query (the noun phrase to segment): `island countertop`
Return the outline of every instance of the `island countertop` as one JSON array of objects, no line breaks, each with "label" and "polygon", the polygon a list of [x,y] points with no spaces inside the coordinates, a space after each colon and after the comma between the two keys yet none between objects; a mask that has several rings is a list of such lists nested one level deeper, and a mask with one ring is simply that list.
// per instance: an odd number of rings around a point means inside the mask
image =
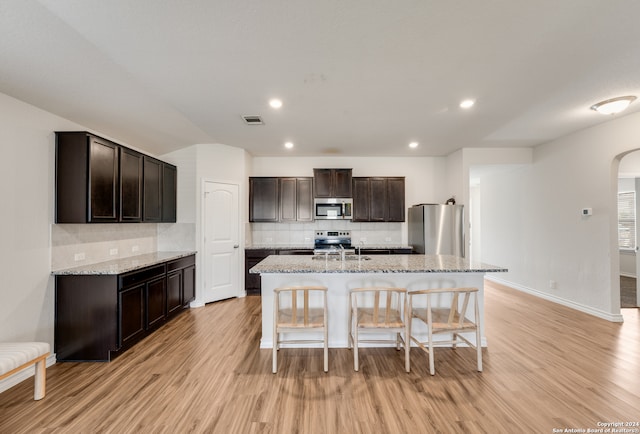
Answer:
[{"label": "island countertop", "polygon": [[313,259],[313,256],[282,255],[271,255],[250,269],[250,273],[257,274],[306,273],[471,273],[504,272],[509,271],[505,268],[468,260],[457,256],[447,255],[413,255],[377,255],[365,256],[369,259],[353,259],[344,261],[332,259]]},{"label": "island countertop", "polygon": [[163,251],[156,252],[117,259],[93,264],[89,264],[76,267],[52,271],[52,275],[116,275],[143,268],[153,265],[196,254],[196,251],[175,251],[171,252]]}]

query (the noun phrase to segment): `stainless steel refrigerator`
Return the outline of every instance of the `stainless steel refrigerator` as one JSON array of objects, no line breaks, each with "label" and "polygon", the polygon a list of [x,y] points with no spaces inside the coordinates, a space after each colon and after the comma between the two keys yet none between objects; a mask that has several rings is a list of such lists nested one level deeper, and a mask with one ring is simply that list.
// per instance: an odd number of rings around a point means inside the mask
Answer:
[{"label": "stainless steel refrigerator", "polygon": [[412,246],[415,253],[426,254],[437,254],[465,256],[464,235],[464,205],[419,204],[409,208],[408,217],[408,244]]}]

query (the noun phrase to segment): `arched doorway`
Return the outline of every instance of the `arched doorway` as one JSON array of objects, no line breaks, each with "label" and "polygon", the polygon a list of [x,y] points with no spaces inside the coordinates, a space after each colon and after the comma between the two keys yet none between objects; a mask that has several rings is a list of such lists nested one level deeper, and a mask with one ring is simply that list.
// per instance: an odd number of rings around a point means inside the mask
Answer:
[{"label": "arched doorway", "polygon": [[637,308],[640,304],[640,255],[638,246],[640,246],[640,151],[636,150],[619,155],[617,200],[618,204],[618,252],[620,260],[619,272],[620,276],[620,308]]}]

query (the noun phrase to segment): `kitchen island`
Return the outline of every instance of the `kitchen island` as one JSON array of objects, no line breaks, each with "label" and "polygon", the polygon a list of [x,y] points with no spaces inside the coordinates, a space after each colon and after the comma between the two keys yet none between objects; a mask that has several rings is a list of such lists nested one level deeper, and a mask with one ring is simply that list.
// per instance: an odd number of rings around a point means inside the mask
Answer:
[{"label": "kitchen island", "polygon": [[[335,348],[346,348],[348,344],[348,291],[353,288],[376,286],[401,287],[410,290],[450,287],[477,287],[479,291],[479,301],[481,321],[484,316],[484,275],[489,272],[506,272],[506,268],[470,261],[461,257],[445,255],[396,255],[366,256],[350,255],[344,260],[310,256],[274,255],[268,257],[250,269],[250,273],[260,274],[262,282],[262,329],[261,348],[272,348],[273,308],[273,290],[278,287],[304,285],[322,285],[328,288],[328,304],[329,346]],[[482,345],[486,346],[484,331],[484,321],[481,323]],[[421,335],[423,331],[416,327],[416,334]]]}]

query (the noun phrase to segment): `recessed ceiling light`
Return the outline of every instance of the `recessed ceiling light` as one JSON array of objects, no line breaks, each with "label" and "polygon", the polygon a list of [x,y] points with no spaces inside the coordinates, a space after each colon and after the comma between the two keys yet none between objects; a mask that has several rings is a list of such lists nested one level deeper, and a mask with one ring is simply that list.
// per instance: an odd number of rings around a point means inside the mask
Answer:
[{"label": "recessed ceiling light", "polygon": [[292,149],[294,146],[295,145],[291,142],[287,142],[284,144],[285,148],[290,149]]},{"label": "recessed ceiling light", "polygon": [[407,145],[411,148],[417,148],[419,144],[417,143],[419,142],[412,142]]},{"label": "recessed ceiling light", "polygon": [[281,100],[279,99],[274,99],[276,98],[269,100],[269,105],[273,108],[281,108],[283,104]]},{"label": "recessed ceiling light", "polygon": [[466,99],[461,102],[459,106],[462,108],[467,109],[472,107],[475,103],[475,101],[471,99]]},{"label": "recessed ceiling light", "polygon": [[609,115],[616,114],[626,109],[636,98],[635,96],[624,96],[610,99],[597,103],[590,107],[593,110],[598,112],[602,114]]}]

